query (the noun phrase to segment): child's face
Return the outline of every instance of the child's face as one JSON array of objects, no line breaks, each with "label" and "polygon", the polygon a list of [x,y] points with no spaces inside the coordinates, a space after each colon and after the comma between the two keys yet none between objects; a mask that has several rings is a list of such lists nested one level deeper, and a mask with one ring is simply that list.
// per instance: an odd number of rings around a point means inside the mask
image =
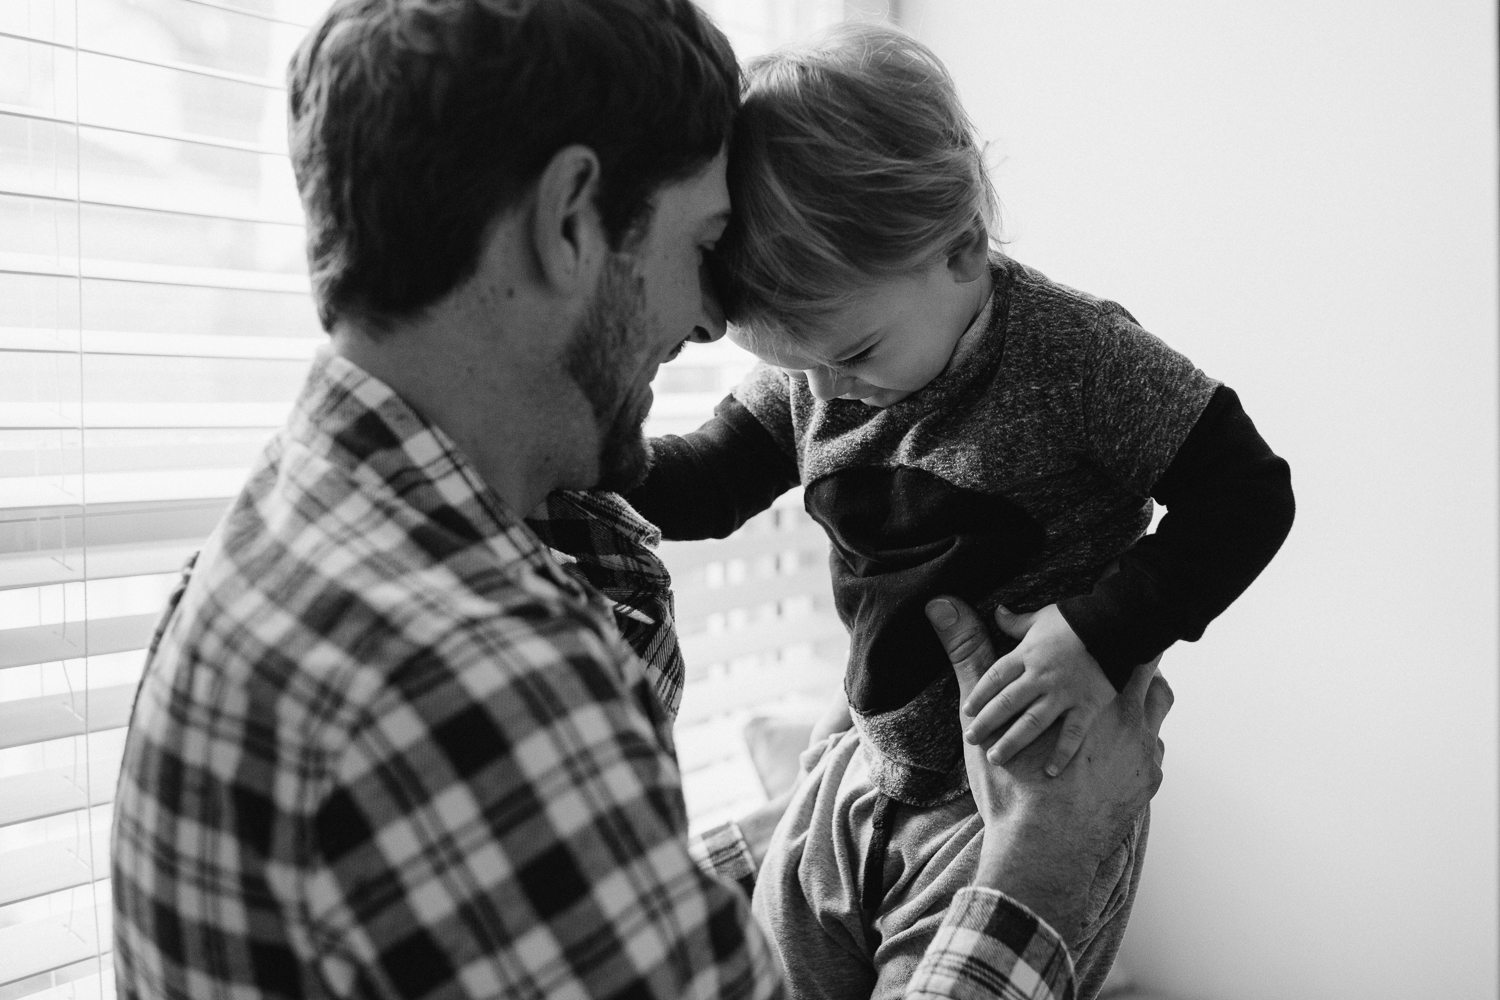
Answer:
[{"label": "child's face", "polygon": [[975,274],[939,260],[933,267],[901,278],[884,280],[861,293],[854,302],[819,321],[817,331],[807,331],[796,339],[785,335],[755,336],[740,328],[731,328],[729,338],[764,361],[806,382],[818,400],[853,399],[874,407],[890,407],[925,386],[946,368],[966,330],[983,306],[992,288],[987,267]]}]

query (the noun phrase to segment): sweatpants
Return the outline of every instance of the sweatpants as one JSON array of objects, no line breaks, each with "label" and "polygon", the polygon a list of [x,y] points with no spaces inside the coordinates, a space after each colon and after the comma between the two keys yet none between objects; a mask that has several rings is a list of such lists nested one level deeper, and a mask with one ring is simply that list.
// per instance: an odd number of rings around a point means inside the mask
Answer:
[{"label": "sweatpants", "polygon": [[[890,801],[870,783],[859,731],[852,729],[808,749],[802,760],[808,772],[777,828],[756,881],[752,907],[783,965],[789,997],[795,1000],[890,1000],[901,996],[956,891],[972,883],[979,855],[984,825],[970,794],[936,807],[918,808]],[[1100,866],[1090,890],[1084,925],[1077,939],[1069,942],[1080,1000],[1097,997],[1120,945],[1139,882],[1150,817],[1145,811],[1125,840]],[[885,824],[888,835],[882,864],[875,826]],[[875,864],[870,866],[871,843],[876,844]]]}]

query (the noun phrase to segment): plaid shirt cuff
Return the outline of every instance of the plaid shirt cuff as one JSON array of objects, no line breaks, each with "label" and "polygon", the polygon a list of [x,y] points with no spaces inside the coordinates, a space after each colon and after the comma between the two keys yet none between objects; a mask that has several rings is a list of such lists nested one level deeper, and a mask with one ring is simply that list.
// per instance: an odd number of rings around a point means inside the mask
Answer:
[{"label": "plaid shirt cuff", "polygon": [[756,875],[756,867],[748,844],[738,824],[730,821],[690,837],[688,846],[690,855],[701,870],[710,875],[737,884],[748,897],[753,893]]},{"label": "plaid shirt cuff", "polygon": [[1073,1000],[1075,994],[1073,961],[1064,944],[1050,926],[1019,904],[992,889],[972,887],[958,891],[951,903],[944,920],[907,987],[906,998],[951,998],[961,1000],[1001,997],[1007,1000]]}]

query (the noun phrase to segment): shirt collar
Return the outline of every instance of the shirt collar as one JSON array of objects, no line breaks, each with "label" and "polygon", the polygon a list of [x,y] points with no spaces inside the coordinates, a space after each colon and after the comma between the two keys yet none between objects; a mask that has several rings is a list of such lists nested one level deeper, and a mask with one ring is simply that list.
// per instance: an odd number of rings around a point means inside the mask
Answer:
[{"label": "shirt collar", "polygon": [[[357,483],[375,493],[384,493],[443,530],[433,533],[487,546],[504,565],[524,564],[563,591],[591,605],[626,629],[622,637],[640,658],[636,662],[670,720],[680,700],[684,671],[673,620],[670,576],[649,548],[659,542],[660,533],[615,494],[555,492],[533,513],[535,531],[489,487],[450,437],[411,408],[392,388],[347,359],[326,352],[317,357],[288,423],[287,437],[341,468]],[[570,562],[566,570],[559,562],[554,547]]]}]

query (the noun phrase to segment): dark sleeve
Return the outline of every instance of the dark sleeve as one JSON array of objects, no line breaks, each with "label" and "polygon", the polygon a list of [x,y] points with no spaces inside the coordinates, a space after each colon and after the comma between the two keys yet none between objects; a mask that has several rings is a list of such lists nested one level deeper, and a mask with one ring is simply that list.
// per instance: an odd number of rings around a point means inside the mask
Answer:
[{"label": "dark sleeve", "polygon": [[1152,490],[1152,497],[1168,508],[1155,533],[1143,537],[1119,558],[1119,572],[1100,581],[1089,594],[1059,602],[1059,609],[1118,690],[1124,687],[1134,666],[1148,661],[1178,639],[1197,640],[1209,622],[1230,605],[1268,564],[1288,534],[1295,514],[1288,463],[1273,453],[1256,430],[1232,389],[1222,386],[1217,389],[1177,453]]},{"label": "dark sleeve", "polygon": [[800,481],[797,466],[750,411],[731,395],[719,402],[711,419],[698,429],[684,436],[668,435],[651,439],[653,458],[646,482],[624,496],[639,513],[660,528],[665,539],[690,540],[726,537]]}]

